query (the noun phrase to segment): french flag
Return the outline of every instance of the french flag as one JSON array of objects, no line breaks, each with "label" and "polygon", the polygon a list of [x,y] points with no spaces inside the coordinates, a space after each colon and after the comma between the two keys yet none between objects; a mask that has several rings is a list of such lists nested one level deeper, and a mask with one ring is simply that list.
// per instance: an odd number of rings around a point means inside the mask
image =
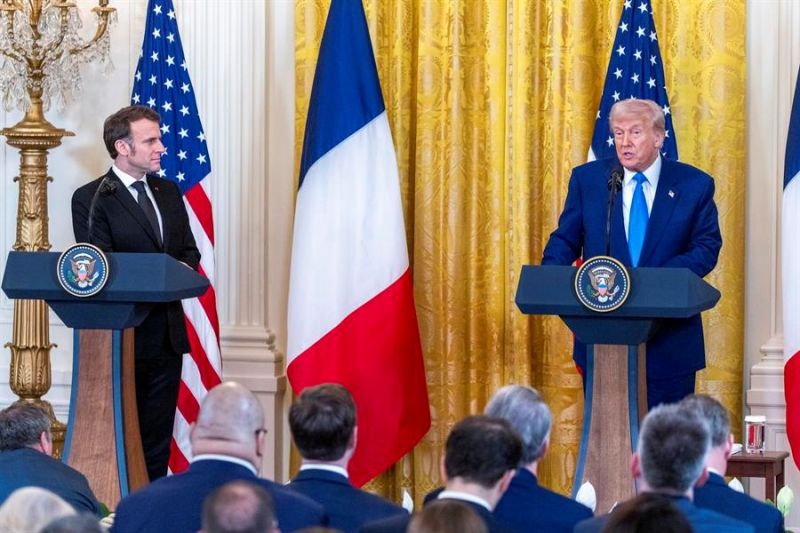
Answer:
[{"label": "french flag", "polygon": [[786,405],[786,427],[793,458],[797,465],[800,457],[800,249],[797,245],[796,237],[800,222],[800,143],[800,71],[796,85],[787,140],[784,173],[784,188],[782,208],[782,278],[784,353],[785,360],[784,377],[784,385]]},{"label": "french flag", "polygon": [[307,117],[296,204],[288,305],[287,374],[296,395],[307,387],[328,382],[340,383],[352,393],[357,407],[358,443],[349,467],[350,480],[358,487],[378,475],[411,450],[430,428],[430,415],[424,365],[413,296],[396,157],[363,8],[359,0],[332,0],[322,39]]}]

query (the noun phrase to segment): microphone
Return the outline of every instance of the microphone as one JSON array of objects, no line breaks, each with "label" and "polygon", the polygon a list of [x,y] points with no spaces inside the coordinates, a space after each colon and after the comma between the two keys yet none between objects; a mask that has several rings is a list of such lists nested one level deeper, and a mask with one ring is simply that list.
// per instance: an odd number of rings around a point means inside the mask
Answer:
[{"label": "microphone", "polygon": [[609,192],[607,207],[607,215],[605,233],[605,240],[606,244],[605,251],[605,256],[610,256],[611,223],[614,203],[616,195],[622,188],[624,173],[621,165],[617,165],[610,173],[607,184]]},{"label": "microphone", "polygon": [[98,187],[92,197],[88,211],[87,232],[87,241],[92,244],[93,217],[98,196],[107,196],[114,193],[117,188],[117,183],[110,181],[107,174],[101,181]]}]

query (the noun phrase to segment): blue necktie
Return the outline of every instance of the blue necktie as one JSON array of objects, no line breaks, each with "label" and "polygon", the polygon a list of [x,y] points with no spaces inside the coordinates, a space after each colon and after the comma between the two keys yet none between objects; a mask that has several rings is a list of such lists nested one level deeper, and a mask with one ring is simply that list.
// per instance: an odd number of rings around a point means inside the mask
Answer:
[{"label": "blue necktie", "polygon": [[636,183],[629,215],[628,234],[628,243],[632,264],[634,267],[638,266],[647,228],[649,217],[648,209],[643,190],[643,184],[648,179],[641,173],[636,173],[633,178]]}]

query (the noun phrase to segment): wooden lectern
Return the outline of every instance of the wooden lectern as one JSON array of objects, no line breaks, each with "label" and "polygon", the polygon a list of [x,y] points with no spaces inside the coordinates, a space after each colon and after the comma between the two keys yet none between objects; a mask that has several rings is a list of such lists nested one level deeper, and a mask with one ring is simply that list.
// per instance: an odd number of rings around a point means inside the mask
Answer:
[{"label": "wooden lectern", "polygon": [[139,430],[134,377],[134,347],[133,328],[142,322],[155,303],[174,301],[202,295],[210,285],[206,278],[166,254],[107,253],[110,276],[101,293],[84,298],[71,295],[60,286],[57,276],[58,252],[12,252],[8,255],[2,288],[8,298],[45,300],[67,327],[74,328],[73,373],[68,427],[62,460],[86,475],[97,498],[112,510],[123,496],[148,482]]},{"label": "wooden lectern", "polygon": [[585,308],[574,293],[575,266],[523,266],[515,300],[518,307],[525,314],[558,315],[581,342],[587,344],[587,367],[585,371],[585,396],[582,434],[573,488],[573,498],[583,482],[590,481],[597,493],[597,513],[607,513],[615,503],[632,497],[636,491],[630,472],[630,457],[637,444],[639,423],[647,411],[645,364],[646,342],[658,329],[662,320],[690,317],[713,307],[720,298],[720,292],[686,268],[635,268],[630,270],[630,293],[624,305],[615,311],[600,313]]}]

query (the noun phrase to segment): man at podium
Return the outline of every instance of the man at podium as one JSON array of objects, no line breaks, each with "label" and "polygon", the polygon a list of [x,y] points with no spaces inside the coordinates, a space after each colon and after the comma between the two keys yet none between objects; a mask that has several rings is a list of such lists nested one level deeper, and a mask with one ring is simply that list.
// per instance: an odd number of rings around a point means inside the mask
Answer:
[{"label": "man at podium", "polygon": [[[160,158],[165,149],[161,141],[160,116],[152,109],[141,106],[128,106],[109,116],[104,123],[103,141],[114,163],[105,175],[77,189],[72,198],[72,218],[76,242],[90,242],[106,252],[166,253],[196,270],[200,259],[180,192],[175,183],[151,174],[161,170]],[[155,306],[135,332],[135,375],[137,406],[141,435],[148,475],[151,481],[166,474],[182,363],[182,355],[190,350],[181,303],[177,301]]]},{"label": "man at podium", "polygon": [[[542,265],[569,265],[579,258],[610,255],[628,267],[673,267],[688,268],[700,277],[707,275],[716,265],[722,242],[715,203],[713,178],[695,167],[662,157],[660,152],[665,136],[665,117],[661,107],[651,100],[625,99],[612,106],[609,119],[617,157],[586,163],[573,169],[566,200],[556,230],[551,234],[543,253]],[[669,319],[647,344],[646,370],[648,409],[663,403],[675,402],[694,392],[696,371],[706,367],[702,323],[699,314],[687,319]],[[586,368],[586,346],[576,340],[573,357],[580,368]]]}]

